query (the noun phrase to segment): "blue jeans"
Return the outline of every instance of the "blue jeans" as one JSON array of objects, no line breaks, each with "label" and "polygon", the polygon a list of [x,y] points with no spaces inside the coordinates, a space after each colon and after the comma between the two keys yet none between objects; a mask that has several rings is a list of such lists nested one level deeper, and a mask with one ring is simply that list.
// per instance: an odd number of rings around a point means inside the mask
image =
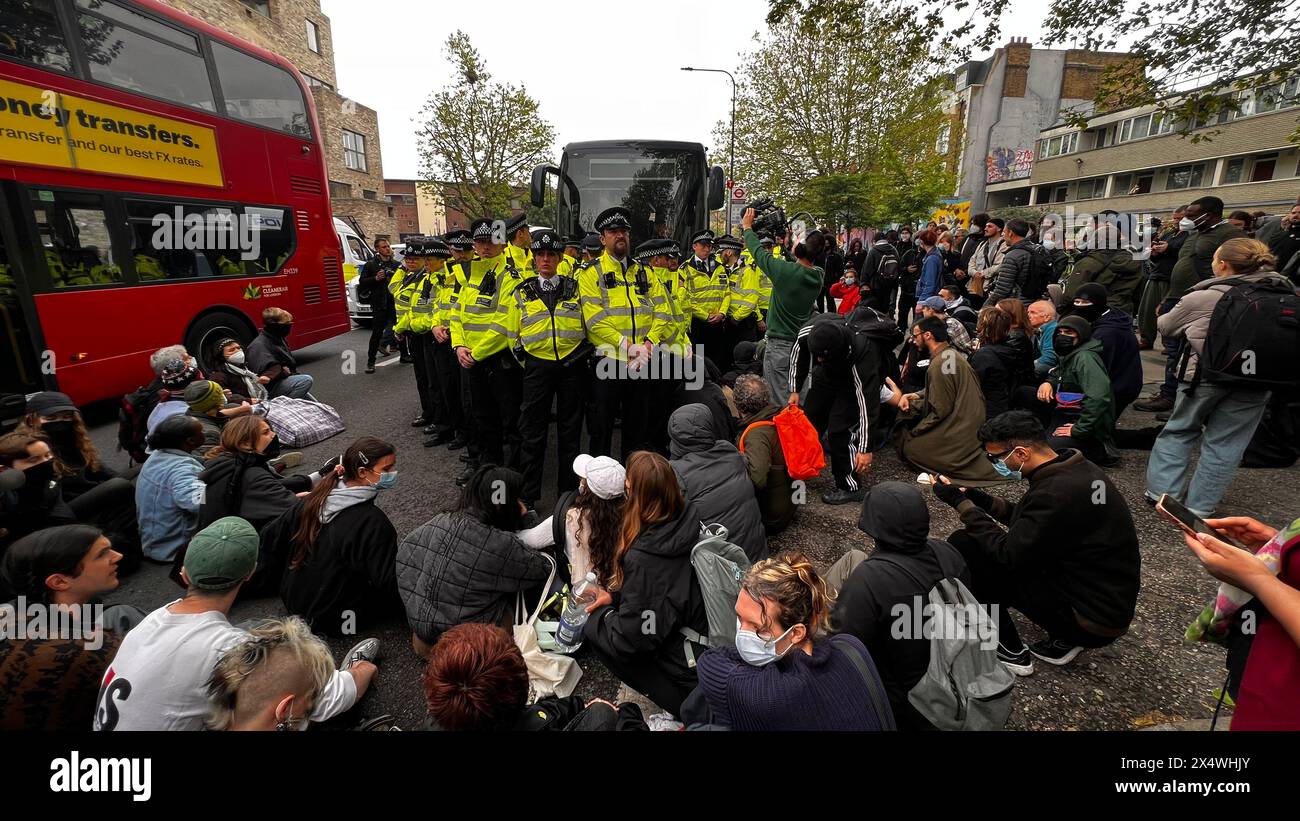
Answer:
[{"label": "blue jeans", "polygon": [[294,374],[288,376],[269,388],[269,392],[272,397],[287,397],[303,399],[309,398],[309,394],[314,384],[313,378],[306,374]]},{"label": "blue jeans", "polygon": [[[1147,470],[1147,497],[1155,499],[1166,493],[1183,500],[1186,507],[1203,518],[1211,517],[1227,489],[1263,415],[1269,396],[1268,391],[1241,391],[1202,383],[1191,396],[1186,385],[1180,386],[1171,417],[1154,444]],[[1199,462],[1183,497],[1191,452],[1200,440]]]},{"label": "blue jeans", "polygon": [[790,394],[789,385],[793,341],[767,336],[763,362],[763,378],[767,382],[773,403],[777,408],[785,408]]}]

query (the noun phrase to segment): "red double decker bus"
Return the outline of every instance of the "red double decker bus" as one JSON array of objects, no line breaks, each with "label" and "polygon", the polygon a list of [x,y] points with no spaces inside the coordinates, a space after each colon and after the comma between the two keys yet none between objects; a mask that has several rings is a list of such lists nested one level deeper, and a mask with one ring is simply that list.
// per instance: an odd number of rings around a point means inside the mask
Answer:
[{"label": "red double decker bus", "polygon": [[303,347],[349,330],[338,240],[333,228],[323,146],[311,94],[291,63],[152,0],[0,0],[0,332],[5,350],[0,361],[0,418],[9,418],[28,392],[58,388],[79,404],[122,395],[149,379],[148,354],[163,346],[180,342],[204,362],[210,362],[215,344],[223,335],[251,341],[265,307],[283,307],[296,317],[291,343]]}]

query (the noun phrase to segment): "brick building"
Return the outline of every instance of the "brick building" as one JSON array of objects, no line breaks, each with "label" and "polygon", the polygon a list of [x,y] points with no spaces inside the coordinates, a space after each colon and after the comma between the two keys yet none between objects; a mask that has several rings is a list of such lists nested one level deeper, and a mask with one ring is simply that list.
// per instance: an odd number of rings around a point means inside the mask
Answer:
[{"label": "brick building", "polygon": [[333,41],[329,18],[321,12],[319,0],[161,0],[167,4],[288,59],[302,73],[312,91],[321,130],[329,176],[330,198],[334,216],[352,223],[370,242],[382,238],[396,240],[400,234],[394,212],[387,200],[382,169],[377,112],[339,94],[334,62]]},{"label": "brick building", "polygon": [[385,199],[393,215],[398,241],[404,242],[410,237],[428,233],[420,219],[420,210],[418,206],[418,181],[407,180],[385,179],[384,183]]}]

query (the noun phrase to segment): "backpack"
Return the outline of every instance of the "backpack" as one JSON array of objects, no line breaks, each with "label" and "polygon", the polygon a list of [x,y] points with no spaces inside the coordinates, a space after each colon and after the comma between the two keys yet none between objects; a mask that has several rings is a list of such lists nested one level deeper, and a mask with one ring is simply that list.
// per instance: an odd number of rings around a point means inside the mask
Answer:
[{"label": "backpack", "polygon": [[[908,694],[909,703],[936,728],[942,730],[996,730],[1004,727],[1012,707],[1011,696],[1016,677],[997,659],[997,624],[959,579],[957,570],[948,564],[943,551],[936,551],[936,557],[945,576],[928,592],[928,611],[933,615],[923,623],[934,627],[957,626],[957,630],[934,629],[930,638],[930,661],[926,672]],[[920,581],[908,567],[890,556],[877,554],[875,560],[886,561],[901,569],[915,581]],[[981,636],[993,638],[992,646],[987,646]]]},{"label": "backpack", "polygon": [[1021,287],[1021,294],[1026,302],[1038,300],[1046,294],[1048,285],[1052,282],[1052,263],[1046,250],[1039,244],[1029,243],[1030,263],[1029,271],[1023,283],[1018,283]]},{"label": "backpack", "polygon": [[898,258],[895,253],[889,253],[881,252],[881,258],[878,263],[875,275],[879,282],[887,290],[897,285],[900,279],[900,266]]},{"label": "backpack", "polygon": [[163,399],[164,390],[161,382],[155,378],[153,382],[121,397],[119,411],[118,448],[127,453],[133,462],[143,464],[148,456],[146,451],[149,416]]},{"label": "backpack", "polygon": [[743,549],[727,540],[728,530],[721,523],[701,526],[701,539],[691,551],[691,564],[704,601],[708,624],[708,636],[702,636],[687,626],[679,630],[686,640],[684,644],[688,666],[695,668],[695,654],[691,642],[717,648],[734,644],[736,635],[735,605],[741,590],[741,580],[750,567],[750,562]]},{"label": "backpack", "polygon": [[[779,442],[789,476],[793,480],[805,480],[817,477],[825,467],[825,456],[818,433],[801,408],[797,406],[787,406],[770,421],[760,421],[749,426],[744,433],[758,426],[773,425],[776,429]],[[744,453],[742,433],[739,451]]]},{"label": "backpack", "polygon": [[[1294,367],[1294,355],[1300,348],[1300,297],[1291,285],[1284,287],[1271,282],[1245,282],[1234,286],[1215,303],[1191,390],[1203,380],[1226,387],[1256,390],[1277,390],[1300,386],[1300,371]],[[1186,371],[1191,352],[1188,345],[1180,375]]]},{"label": "backpack", "polygon": [[903,332],[898,327],[896,321],[864,303],[859,303],[844,320],[852,334],[863,336],[878,344],[882,349],[893,350],[903,341]]}]

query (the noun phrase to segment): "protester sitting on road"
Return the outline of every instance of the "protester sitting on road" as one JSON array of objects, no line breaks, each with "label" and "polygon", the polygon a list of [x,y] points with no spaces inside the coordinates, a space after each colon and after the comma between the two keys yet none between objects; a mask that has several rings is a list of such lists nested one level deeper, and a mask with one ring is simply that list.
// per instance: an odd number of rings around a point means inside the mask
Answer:
[{"label": "protester sitting on road", "polygon": [[972,306],[959,287],[949,285],[940,289],[939,296],[943,298],[945,305],[944,316],[958,321],[968,333],[973,331],[978,320],[978,312]]},{"label": "protester sitting on road", "polygon": [[300,618],[290,617],[282,620],[268,620],[252,630],[246,638],[230,647],[221,657],[206,685],[210,704],[205,727],[215,731],[282,731],[294,729],[311,714],[336,673],[334,661],[326,644],[312,633],[310,627]]},{"label": "protester sitting on road", "polygon": [[875,550],[869,559],[864,551],[852,549],[827,571],[828,584],[837,595],[831,619],[832,631],[856,636],[866,647],[879,672],[899,730],[930,730],[934,727],[910,704],[908,694],[926,673],[930,662],[930,639],[923,635],[897,635],[898,612],[910,613],[927,605],[929,591],[945,578],[955,578],[970,586],[970,574],[960,553],[948,543],[930,535],[930,514],[923,496],[916,486],[899,482],[887,482],[873,487],[864,501],[858,524],[859,529],[875,541]]},{"label": "protester sitting on road", "polygon": [[722,376],[721,383],[724,387],[734,389],[735,381],[740,377],[747,374],[762,375],[762,361],[757,358],[758,343],[747,341],[738,342],[733,351],[732,368]]},{"label": "protester sitting on road", "polygon": [[511,626],[518,593],[540,588],[553,570],[552,559],[527,545],[515,534],[523,527],[526,510],[521,500],[523,478],[518,472],[487,464],[476,471],[465,486],[456,510],[438,515],[409,534],[398,546],[396,561],[397,585],[412,632],[413,647],[424,658],[443,632],[459,624],[474,622]]},{"label": "protester sitting on road", "polygon": [[[93,722],[94,730],[201,730],[210,707],[206,685],[226,651],[248,639],[249,633],[230,624],[227,616],[242,586],[255,571],[258,555],[258,534],[251,524],[230,516],[217,521],[197,533],[188,546],[181,574],[187,585],[185,597],[153,611],[127,635],[104,677]],[[334,674],[309,713],[301,716],[300,728],[305,728],[308,718],[319,722],[349,710],[364,694],[377,672],[372,660],[378,657],[379,641],[368,638],[351,649],[340,672]]]},{"label": "protester sitting on road", "polygon": [[1060,363],[1039,388],[1033,410],[1040,420],[1046,422],[1051,445],[1058,450],[1072,448],[1080,450],[1087,459],[1099,465],[1110,466],[1118,461],[1113,452],[1116,417],[1111,382],[1101,357],[1101,342],[1091,338],[1092,329],[1085,318],[1072,315],[1059,321],[1053,345],[1060,358]]},{"label": "protester sitting on road", "polygon": [[271,381],[270,377],[258,374],[248,369],[246,355],[240,342],[231,338],[226,338],[219,341],[214,349],[212,360],[222,363],[210,376],[211,380],[217,383],[230,394],[229,399],[236,404],[255,401],[262,402],[270,398],[266,385]]},{"label": "protester sitting on road", "polygon": [[574,587],[590,572],[596,572],[598,586],[607,587],[614,574],[615,550],[618,542],[624,507],[625,471],[622,465],[610,457],[593,457],[582,453],[574,460],[573,469],[579,480],[579,489],[565,494],[557,501],[553,517],[549,520],[553,533],[557,521],[563,523],[563,539],[553,539],[557,544],[563,542],[568,560],[570,583]]},{"label": "protester sitting on road", "polygon": [[[1204,347],[1216,305],[1232,288],[1251,283],[1269,284],[1288,291],[1294,288],[1286,278],[1274,272],[1277,262],[1265,245],[1257,240],[1239,238],[1227,240],[1215,251],[1213,262],[1214,277],[1192,287],[1174,307],[1156,320],[1163,339],[1183,339],[1189,348],[1185,369],[1180,369],[1181,384],[1171,417],[1157,438],[1147,467],[1147,498],[1154,500],[1166,493],[1185,501],[1185,506],[1204,519],[1212,515],[1231,484],[1243,456],[1263,416],[1271,394],[1267,390],[1215,384],[1211,381],[1195,381],[1201,353]],[[1198,452],[1196,467],[1188,482],[1191,454],[1195,447]]]},{"label": "protester sitting on road", "polygon": [[1034,380],[1034,364],[1037,355],[1032,337],[1033,327],[1026,303],[1018,298],[1007,298],[998,301],[994,306],[1010,317],[1011,323],[1006,344],[1016,353],[1014,381],[1017,385],[1037,384]]},{"label": "protester sitting on road", "polygon": [[797,551],[767,559],[752,566],[745,575],[735,607],[738,628],[735,645],[710,649],[698,659],[699,687],[683,707],[683,718],[689,726],[698,724],[744,731],[875,731],[895,729],[890,707],[872,658],[860,640],[851,635],[825,636],[832,605],[827,585],[810,560]]},{"label": "protester sitting on road", "polygon": [[[1271,730],[1300,730],[1300,701],[1294,697],[1300,686],[1300,518],[1280,531],[1247,516],[1207,520],[1207,525],[1247,548],[1243,551],[1209,534],[1182,536],[1209,574],[1257,600],[1263,613],[1251,639],[1240,682],[1234,695],[1235,708],[1230,729],[1234,731]],[[1216,618],[1221,615],[1216,601]],[[1226,599],[1220,594],[1218,603]]]},{"label": "protester sitting on road", "polygon": [[985,486],[1003,481],[983,457],[975,436],[985,417],[984,399],[980,391],[978,378],[965,357],[950,346],[946,324],[937,317],[927,317],[912,326],[912,344],[922,351],[929,363],[926,372],[925,388],[921,391],[895,397],[889,401],[899,407],[902,421],[911,425],[903,431],[901,450],[905,459],[922,470],[942,474],[966,485]]},{"label": "protester sitting on road", "polygon": [[1053,346],[1053,339],[1058,321],[1056,306],[1050,300],[1039,300],[1029,305],[1027,312],[1034,335],[1036,358],[1034,364],[1034,374],[1040,381],[1059,363],[1059,356]]},{"label": "protester sitting on road", "polygon": [[770,402],[770,388],[760,376],[746,375],[738,379],[734,388],[735,401],[741,417],[739,446],[759,508],[765,532],[769,538],[781,532],[793,521],[797,508],[794,499],[794,489],[778,434],[772,420],[782,410]]},{"label": "protester sitting on road", "polygon": [[628,703],[616,706],[602,699],[584,700],[575,696],[564,697],[548,696],[528,705],[529,675],[522,653],[506,630],[493,625],[466,623],[444,632],[432,649],[422,679],[428,715],[424,730],[499,732],[508,731],[620,731],[647,730],[638,705]]},{"label": "protester sitting on road", "polygon": [[146,558],[160,562],[170,562],[195,532],[205,485],[200,477],[204,465],[194,452],[205,442],[201,421],[187,415],[178,415],[163,420],[148,439],[152,454],[142,467],[136,481],[135,494],[143,552]]},{"label": "protester sitting on road", "polygon": [[200,476],[206,487],[197,527],[202,528],[219,518],[236,515],[251,523],[259,531],[293,505],[297,494],[310,490],[314,479],[309,476],[282,477],[271,465],[275,433],[263,418],[249,416],[232,421],[224,428],[220,445],[208,455],[205,467]]},{"label": "protester sitting on road", "polygon": [[612,580],[588,609],[591,615],[584,629],[585,637],[601,662],[617,677],[675,716],[680,714],[681,704],[697,682],[691,662],[705,647],[700,637],[708,634],[708,624],[702,594],[689,557],[700,538],[701,517],[695,507],[684,498],[670,462],[651,452],[633,452],[627,465],[627,500]]},{"label": "protester sitting on road", "polygon": [[[711,412],[711,427],[716,438],[729,440],[735,438],[737,421],[729,397],[730,389],[724,386],[721,371],[710,359],[702,358],[695,365],[703,371],[703,379],[693,384],[689,380],[677,388],[672,398],[671,405],[674,410],[692,404],[702,404]],[[663,431],[651,434],[657,440],[655,446],[663,452],[668,450],[668,437],[666,423]]]},{"label": "protester sitting on road", "polygon": [[[987,460],[1006,478],[1029,481],[1025,494],[1015,503],[941,480],[933,485],[935,496],[956,509],[963,527],[946,540],[961,552],[970,569],[972,594],[984,605],[998,605],[1000,659],[1013,673],[1023,676],[1033,674],[1032,656],[1055,666],[1066,665],[1084,649],[1103,647],[1126,633],[1134,615],[1140,584],[1140,558],[1134,520],[1121,492],[1105,473],[1076,450],[1055,451],[1045,438],[1039,421],[1025,411],[1012,411],[988,421],[978,432]],[[1025,648],[1009,611],[1014,608],[1045,631],[1049,638]]]},{"label": "protester sitting on road", "polygon": [[727,528],[728,540],[744,549],[751,562],[766,558],[768,552],[766,535],[761,525],[761,511],[749,478],[745,460],[731,441],[718,439],[712,427],[709,409],[697,403],[677,409],[669,419],[671,463],[687,501],[692,503],[705,524],[720,524]]},{"label": "protester sitting on road", "polygon": [[[199,457],[204,458],[220,445],[222,431],[228,418],[223,413],[225,401],[224,391],[217,382],[206,380],[198,380],[187,387],[183,395],[188,407],[186,416],[200,423],[203,429],[204,439],[197,451]],[[252,406],[246,404],[242,406],[244,416]]]},{"label": "protester sitting on road", "polygon": [[170,416],[184,413],[189,409],[183,398],[184,389],[193,381],[202,377],[197,363],[181,344],[158,349],[150,358],[150,363],[156,377],[150,387],[155,388],[158,401],[147,417],[146,434],[151,434],[162,420]]},{"label": "protester sitting on road", "polygon": [[4,697],[0,699],[0,731],[84,731],[86,718],[92,714],[101,678],[123,635],[144,614],[127,606],[107,609],[100,623],[90,618],[85,606],[118,587],[117,566],[122,557],[98,528],[82,525],[69,525],[49,528],[22,538],[6,551],[0,574],[18,600],[9,606],[0,601],[0,611],[13,606],[10,616],[34,606],[44,605],[52,619],[57,609],[73,628],[72,635],[49,632],[28,636],[5,630],[0,638],[0,681],[5,682]]},{"label": "protester sitting on road", "polygon": [[124,556],[119,569],[123,576],[134,572],[142,562],[133,486],[124,479],[115,479],[70,501],[65,500],[63,488],[68,471],[56,457],[49,441],[45,436],[17,432],[0,436],[0,476],[11,471],[15,474],[8,476],[7,490],[0,491],[0,553],[7,544],[46,527],[77,523],[92,524],[106,531]]},{"label": "protester sitting on road", "polygon": [[942,320],[948,328],[949,340],[953,347],[963,354],[968,354],[976,347],[964,322],[947,314],[947,300],[942,296],[935,296],[917,303],[917,309],[922,317],[936,317]]},{"label": "protester sitting on road", "polygon": [[1140,348],[1133,329],[1132,316],[1117,308],[1108,307],[1106,288],[1098,283],[1089,283],[1079,287],[1074,296],[1073,315],[1085,318],[1092,325],[1092,338],[1101,344],[1100,355],[1110,379],[1115,403],[1115,419],[1119,418],[1123,412],[1140,394],[1143,382]]},{"label": "protester sitting on road", "polygon": [[267,574],[259,585],[264,592],[278,592],[288,612],[303,618],[314,631],[333,636],[346,635],[402,611],[396,584],[397,533],[386,513],[375,504],[380,491],[394,487],[397,479],[395,447],[381,439],[362,436],[344,451],[338,467],[315,486],[306,499],[300,499],[262,531],[259,573]]},{"label": "protester sitting on road", "polygon": [[103,463],[86,427],[80,412],[66,394],[55,392],[39,392],[27,400],[26,413],[14,431],[47,438],[64,475],[63,488],[64,498],[70,501],[104,486],[115,487],[118,494],[123,493],[120,482],[113,481],[117,474]]},{"label": "protester sitting on road", "polygon": [[248,347],[246,354],[246,365],[248,370],[268,378],[266,386],[271,397],[289,396],[295,398],[309,398],[313,383],[312,376],[298,372],[297,363],[291,352],[286,340],[292,329],[293,317],[289,312],[279,308],[271,307],[263,311],[263,329]]},{"label": "protester sitting on road", "polygon": [[969,363],[978,378],[980,390],[984,398],[986,418],[991,418],[1010,409],[1011,398],[1019,385],[1018,374],[1021,358],[1008,342],[1011,320],[1007,313],[995,307],[986,307],[980,312],[977,330],[980,347],[970,356]]}]

